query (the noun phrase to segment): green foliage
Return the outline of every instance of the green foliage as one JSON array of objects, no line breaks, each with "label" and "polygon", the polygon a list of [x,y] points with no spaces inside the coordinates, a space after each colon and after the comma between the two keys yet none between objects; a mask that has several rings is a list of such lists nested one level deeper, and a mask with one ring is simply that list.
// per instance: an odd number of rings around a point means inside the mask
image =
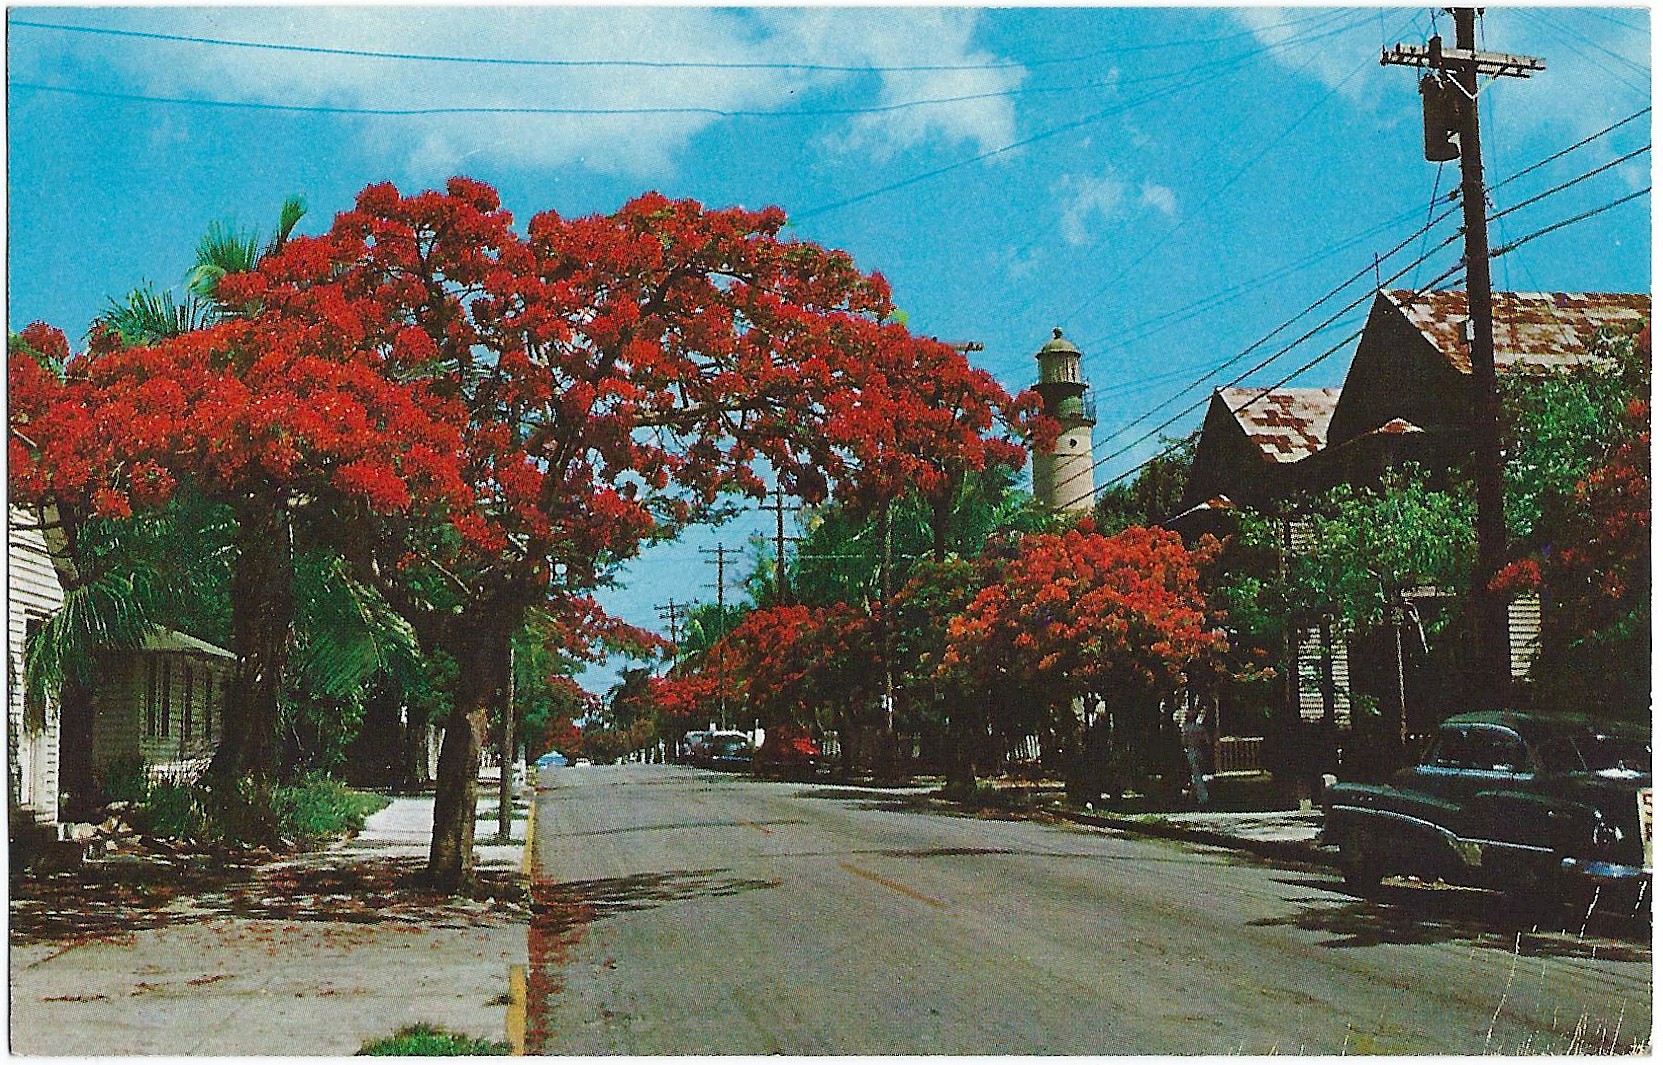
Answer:
[{"label": "green foliage", "polygon": [[133,803],[142,803],[148,795],[149,786],[144,759],[138,755],[117,760],[101,768],[98,773],[98,784],[111,801],[123,801]]},{"label": "green foliage", "polygon": [[[138,804],[131,817],[137,827],[158,836],[190,840],[196,843],[241,846],[268,844],[283,838],[315,844],[363,829],[365,818],[389,804],[385,797],[357,791],[323,775],[309,775],[293,785],[262,790],[243,780],[228,786],[178,780],[146,781],[140,768],[135,788],[133,778],[122,777],[123,797]],[[106,788],[112,787],[112,777],[106,776]]]},{"label": "green foliage", "polygon": [[106,310],[95,319],[92,325],[116,330],[126,346],[152,345],[204,327],[212,323],[215,310],[193,293],[188,293],[182,302],[176,302],[171,291],[158,291],[147,281],[122,300],[110,299]]},{"label": "green foliage", "polygon": [[157,629],[173,628],[212,642],[224,642],[229,630],[229,569],[233,526],[228,509],[182,491],[163,509],[124,520],[92,520],[77,527],[72,552],[80,581],[66,588],[63,606],[47,618],[27,648],[27,677],[44,692],[56,690],[66,679],[92,682],[96,663],[108,651],[138,648]]},{"label": "green foliage", "polygon": [[[1433,491],[1419,467],[1407,466],[1388,475],[1379,490],[1343,485],[1318,496],[1296,519],[1305,527],[1284,565],[1232,571],[1220,590],[1229,608],[1232,628],[1259,638],[1279,638],[1287,625],[1300,626],[1323,614],[1334,618],[1344,631],[1355,632],[1381,622],[1395,593],[1418,585],[1463,590],[1469,581],[1475,553],[1472,498],[1463,491]],[[1243,510],[1240,515],[1240,548],[1272,561],[1282,541],[1282,518]]]},{"label": "green foliage", "polygon": [[473,1056],[506,1055],[511,1052],[509,1044],[453,1034],[425,1023],[419,1023],[399,1029],[393,1036],[366,1042],[358,1052],[358,1056]]},{"label": "green foliage", "polygon": [[1194,458],[1197,435],[1180,440],[1160,437],[1161,453],[1141,468],[1137,476],[1130,482],[1118,482],[1101,489],[1093,511],[1098,530],[1108,536],[1135,526],[1153,527],[1177,514]]},{"label": "green foliage", "polygon": [[271,806],[283,833],[288,836],[310,841],[316,841],[361,831],[368,816],[386,807],[391,801],[383,796],[357,791],[334,779],[318,774],[309,774],[293,785],[273,789]]},{"label": "green foliage", "polygon": [[1574,499],[1576,486],[1617,442],[1622,430],[1622,414],[1632,396],[1644,393],[1631,339],[1605,345],[1614,362],[1606,369],[1588,367],[1537,374],[1503,374],[1498,382],[1507,419],[1504,488],[1508,532],[1514,538],[1527,538],[1538,532],[1545,518],[1551,520]]}]

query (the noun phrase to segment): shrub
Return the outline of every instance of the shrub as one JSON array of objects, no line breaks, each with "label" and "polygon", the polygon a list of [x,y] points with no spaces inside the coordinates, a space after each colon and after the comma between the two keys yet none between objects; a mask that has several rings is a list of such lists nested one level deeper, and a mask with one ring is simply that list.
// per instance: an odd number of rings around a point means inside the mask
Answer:
[{"label": "shrub", "polygon": [[341,782],[319,774],[303,776],[296,784],[275,788],[271,798],[271,807],[283,835],[309,840],[328,838],[362,830],[366,817],[388,805],[390,800],[382,796],[356,791]]},{"label": "shrub", "polygon": [[452,1034],[422,1022],[400,1029],[393,1036],[366,1042],[358,1052],[359,1056],[470,1056],[507,1055],[511,1049],[508,1044]]}]

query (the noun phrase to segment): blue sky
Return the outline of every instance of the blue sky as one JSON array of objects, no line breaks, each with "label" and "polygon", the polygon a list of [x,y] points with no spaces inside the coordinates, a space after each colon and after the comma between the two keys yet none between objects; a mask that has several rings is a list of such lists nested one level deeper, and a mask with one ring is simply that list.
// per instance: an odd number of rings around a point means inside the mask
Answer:
[{"label": "blue sky", "polygon": [[[1424,224],[1431,199],[1456,187],[1455,167],[1424,162],[1414,72],[1377,63],[1384,42],[1423,42],[1434,26],[1428,9],[1124,8],[117,8],[12,7],[8,12],[8,327],[44,318],[78,338],[108,298],[146,280],[177,285],[210,221],[269,224],[286,194],[304,193],[313,212],[300,228],[317,232],[369,182],[389,179],[413,191],[461,172],[493,183],[516,214],[607,212],[647,188],[718,204],[782,205],[800,237],[839,247],[888,277],[915,331],[986,346],[972,358],[1015,391],[1032,379],[1032,354],[1058,325],[1080,346],[1098,402],[1100,478],[1126,472],[1158,447],[1138,438],[1171,418],[1175,436],[1200,422],[1182,411],[1373,286],[1372,262]],[[1651,104],[1649,10],[1493,7],[1480,26],[1485,48],[1545,57],[1546,73],[1485,88],[1484,152],[1491,185]],[[1523,290],[1650,290],[1651,199],[1643,195],[1497,259],[1496,288]],[[652,603],[713,597],[699,545],[739,545],[772,520],[760,514],[651,552],[606,600],[626,620],[655,625]],[[1648,151],[1506,216],[1491,229],[1497,246],[1649,186]],[[1497,209],[1520,202],[1649,145],[1649,113],[1494,191]],[[1245,381],[1269,385],[1341,342],[1367,304]],[[1359,270],[1354,286],[1229,370],[1209,374]],[[1329,386],[1343,381],[1349,343],[1292,382]],[[1381,266],[1385,277],[1453,232],[1454,217]],[[1456,262],[1453,245],[1397,283],[1428,282]],[[288,46],[285,50],[161,39],[165,36]],[[440,63],[421,55],[521,61]],[[403,53],[402,59],[294,48]],[[123,31],[84,34],[25,22]],[[595,670],[584,681],[603,690],[611,674]]]}]

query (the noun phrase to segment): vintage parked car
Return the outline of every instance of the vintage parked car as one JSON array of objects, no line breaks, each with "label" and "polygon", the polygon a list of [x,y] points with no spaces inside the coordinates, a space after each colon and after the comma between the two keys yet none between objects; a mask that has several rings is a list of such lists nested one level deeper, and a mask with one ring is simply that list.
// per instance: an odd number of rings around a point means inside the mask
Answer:
[{"label": "vintage parked car", "polygon": [[1341,870],[1353,890],[1371,890],[1385,876],[1400,874],[1507,891],[1532,910],[1547,911],[1567,901],[1587,902],[1592,886],[1637,902],[1652,876],[1651,757],[1649,730],[1642,726],[1595,721],[1584,717],[1500,711],[1462,714],[1444,721],[1422,761],[1383,784],[1337,783],[1325,790],[1323,839],[1338,846]]},{"label": "vintage parked car", "polygon": [[708,748],[703,764],[715,769],[744,771],[751,767],[752,759],[752,747],[749,739],[744,733],[719,732],[714,734],[706,741]]},{"label": "vintage parked car", "polygon": [[799,780],[813,777],[821,755],[819,747],[807,730],[798,726],[783,725],[767,728],[762,744],[755,753],[753,763],[757,772],[761,774]]},{"label": "vintage parked car", "polygon": [[551,751],[538,758],[536,764],[539,769],[555,767],[563,767],[569,765],[568,758],[558,751]]}]

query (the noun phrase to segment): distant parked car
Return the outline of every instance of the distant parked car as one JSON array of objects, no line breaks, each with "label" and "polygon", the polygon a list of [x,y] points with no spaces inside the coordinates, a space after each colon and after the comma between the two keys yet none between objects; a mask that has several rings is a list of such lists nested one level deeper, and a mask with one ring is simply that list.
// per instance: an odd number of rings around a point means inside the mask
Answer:
[{"label": "distant parked car", "polygon": [[1422,761],[1383,784],[1339,783],[1326,790],[1324,840],[1338,845],[1342,872],[1353,889],[1370,890],[1385,876],[1401,874],[1508,891],[1533,910],[1547,911],[1566,901],[1588,902],[1593,886],[1600,886],[1607,902],[1638,897],[1649,888],[1653,868],[1651,750],[1649,729],[1567,715],[1488,712],[1458,715],[1443,722]]},{"label": "distant parked car", "polygon": [[700,746],[712,733],[708,731],[700,731],[696,730],[686,732],[678,745],[677,760],[684,763],[693,764]]},{"label": "distant parked car", "polygon": [[745,770],[750,768],[752,763],[752,749],[749,738],[744,733],[716,733],[707,741],[708,749],[706,764],[711,768],[726,770]]},{"label": "distant parked car", "polygon": [[555,751],[551,751],[538,758],[536,764],[539,769],[554,767],[565,767],[570,763],[562,753]]},{"label": "distant parked car", "polygon": [[813,776],[821,758],[821,751],[807,729],[796,726],[785,725],[771,727],[766,732],[764,741],[753,757],[753,766],[759,774],[795,779],[806,779]]},{"label": "distant parked car", "polygon": [[579,757],[573,764],[577,767],[589,767],[594,765],[593,761],[586,757]]}]

